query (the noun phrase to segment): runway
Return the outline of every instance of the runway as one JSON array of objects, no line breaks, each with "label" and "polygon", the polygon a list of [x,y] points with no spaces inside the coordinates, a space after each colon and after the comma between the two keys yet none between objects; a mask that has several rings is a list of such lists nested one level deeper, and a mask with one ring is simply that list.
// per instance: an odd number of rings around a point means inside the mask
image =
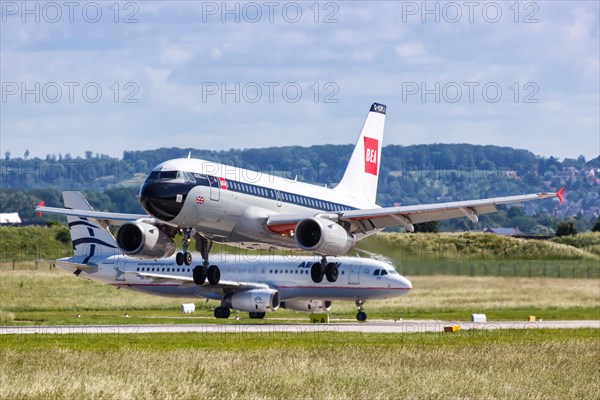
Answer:
[{"label": "runway", "polygon": [[534,329],[565,329],[588,328],[600,329],[600,320],[562,321],[539,321],[535,322],[501,321],[481,323],[431,320],[409,320],[405,321],[376,321],[361,323],[298,324],[166,324],[144,325],[90,325],[34,326],[0,326],[0,335],[47,334],[132,334],[155,333],[178,333],[189,332],[209,334],[214,333],[308,333],[331,332],[384,333],[399,333],[444,332],[444,327],[458,325],[461,330]]}]

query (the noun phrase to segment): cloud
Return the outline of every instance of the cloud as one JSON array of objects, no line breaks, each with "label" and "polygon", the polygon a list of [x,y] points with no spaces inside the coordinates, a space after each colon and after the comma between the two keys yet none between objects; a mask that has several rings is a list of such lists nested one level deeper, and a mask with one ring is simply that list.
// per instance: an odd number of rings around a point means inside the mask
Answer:
[{"label": "cloud", "polygon": [[[582,153],[589,158],[597,156],[600,125],[597,111],[600,106],[598,8],[593,2],[540,2],[536,23],[523,24],[524,8],[515,24],[509,3],[503,3],[503,19],[496,23],[485,22],[479,9],[473,23],[464,18],[456,24],[430,17],[424,22],[421,13],[404,18],[402,2],[358,2],[318,3],[318,16],[313,3],[302,3],[302,19],[291,24],[279,6],[270,21],[265,8],[260,21],[250,23],[248,15],[227,16],[207,13],[206,4],[193,2],[139,2],[135,23],[123,24],[124,11],[116,24],[106,2],[104,19],[93,25],[79,19],[74,23],[21,23],[17,17],[2,24],[1,51],[2,81],[28,85],[71,82],[79,82],[76,101],[33,102],[34,95],[12,96],[3,102],[0,121],[2,148],[19,155],[28,147],[33,155],[89,150],[118,155],[124,150],[165,146],[189,146],[213,149],[288,144],[353,143],[372,100],[388,103],[386,143],[406,144],[450,141],[510,145],[542,154],[574,157]],[[93,81],[103,89],[102,100],[94,103],[84,100],[80,88]],[[488,83],[497,83],[503,91],[497,103],[485,100],[481,89]],[[297,83],[303,91],[297,102],[287,100],[281,89]],[[248,93],[238,93],[256,85],[264,91],[256,103],[249,100]],[[406,95],[407,83],[437,93]],[[123,102],[133,91],[124,87],[127,83],[137,84],[136,103]],[[463,90],[461,99],[454,103],[449,96],[454,84]],[[536,103],[523,102],[532,93],[527,83],[537,84]],[[465,82],[478,83],[471,102]],[[269,100],[267,82],[276,82],[273,101]],[[220,92],[207,96],[206,85],[215,83]],[[221,89],[239,91],[224,96]],[[61,137],[49,142],[47,137]]]}]

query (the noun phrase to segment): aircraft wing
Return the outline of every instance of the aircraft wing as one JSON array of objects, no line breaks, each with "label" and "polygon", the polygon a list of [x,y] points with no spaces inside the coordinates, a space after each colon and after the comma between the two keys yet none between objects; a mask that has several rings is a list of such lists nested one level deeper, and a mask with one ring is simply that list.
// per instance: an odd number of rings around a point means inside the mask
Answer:
[{"label": "aircraft wing", "polygon": [[206,282],[201,287],[195,284],[192,277],[156,273],[136,272],[132,271],[126,273],[135,275],[142,277],[153,279],[152,282],[157,284],[171,282],[179,283],[181,288],[196,286],[202,292],[221,292],[221,293],[240,290],[240,291],[252,289],[260,289],[269,288],[268,284],[263,284],[252,282],[244,282],[221,280],[217,285],[211,285]]},{"label": "aircraft wing", "polygon": [[119,226],[128,221],[133,221],[144,218],[152,218],[145,214],[139,214],[117,213],[83,210],[79,210],[64,208],[49,207],[43,206],[39,206],[34,210],[39,213],[44,213],[77,217],[84,218],[94,219],[99,221],[108,223],[110,225],[115,225]]},{"label": "aircraft wing", "polygon": [[[396,207],[392,207],[346,211],[337,213],[337,217],[340,222],[347,222],[350,226],[349,233],[366,234],[375,230],[380,230],[388,227],[403,226],[409,231],[414,231],[413,224],[434,221],[456,218],[466,217],[475,222],[479,221],[477,216],[497,211],[496,205],[517,203],[557,196],[562,203],[564,187],[558,193],[542,193],[474,200],[443,203]],[[280,216],[271,216],[267,222],[268,229],[280,233],[294,228],[296,223],[306,217]]]}]

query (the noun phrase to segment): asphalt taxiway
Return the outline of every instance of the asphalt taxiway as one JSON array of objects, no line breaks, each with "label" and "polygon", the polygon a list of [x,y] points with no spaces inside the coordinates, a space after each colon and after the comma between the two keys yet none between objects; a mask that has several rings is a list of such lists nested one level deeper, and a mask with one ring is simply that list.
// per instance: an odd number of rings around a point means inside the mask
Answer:
[{"label": "asphalt taxiway", "polygon": [[119,325],[68,325],[46,326],[0,326],[0,335],[41,334],[125,334],[148,333],[180,333],[185,332],[208,333],[272,333],[277,332],[290,333],[335,332],[384,333],[400,333],[443,332],[445,327],[459,325],[461,330],[534,329],[565,329],[588,328],[600,329],[600,320],[546,321],[527,322],[513,321],[493,321],[480,323],[457,321],[421,320],[406,320],[404,321],[375,321],[360,323],[297,324],[270,324],[266,323],[256,324],[236,323],[218,324],[164,324],[142,325],[127,324]]}]

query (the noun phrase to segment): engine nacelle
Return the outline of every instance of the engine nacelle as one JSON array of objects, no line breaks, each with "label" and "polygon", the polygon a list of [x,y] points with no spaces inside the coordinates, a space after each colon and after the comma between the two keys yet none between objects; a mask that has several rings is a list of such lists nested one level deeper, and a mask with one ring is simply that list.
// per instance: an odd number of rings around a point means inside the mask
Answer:
[{"label": "engine nacelle", "polygon": [[128,255],[144,259],[156,259],[168,257],[175,253],[176,247],[173,239],[166,234],[160,229],[154,225],[139,221],[135,221],[125,223],[118,229],[116,241],[119,248],[122,252]]},{"label": "engine nacelle", "polygon": [[295,238],[298,245],[301,249],[321,255],[326,256],[332,256],[344,254],[354,247],[355,243],[355,239],[353,235],[349,234],[342,226],[333,221],[327,219],[316,217],[301,220],[296,226],[294,233]]},{"label": "engine nacelle", "polygon": [[296,311],[313,312],[318,312],[329,311],[332,305],[332,301],[326,300],[293,300],[281,302],[281,307],[287,309]]},{"label": "engine nacelle", "polygon": [[267,289],[253,289],[250,290],[228,294],[224,299],[223,306],[246,312],[269,312],[276,311],[280,305],[280,295],[277,290]]}]

